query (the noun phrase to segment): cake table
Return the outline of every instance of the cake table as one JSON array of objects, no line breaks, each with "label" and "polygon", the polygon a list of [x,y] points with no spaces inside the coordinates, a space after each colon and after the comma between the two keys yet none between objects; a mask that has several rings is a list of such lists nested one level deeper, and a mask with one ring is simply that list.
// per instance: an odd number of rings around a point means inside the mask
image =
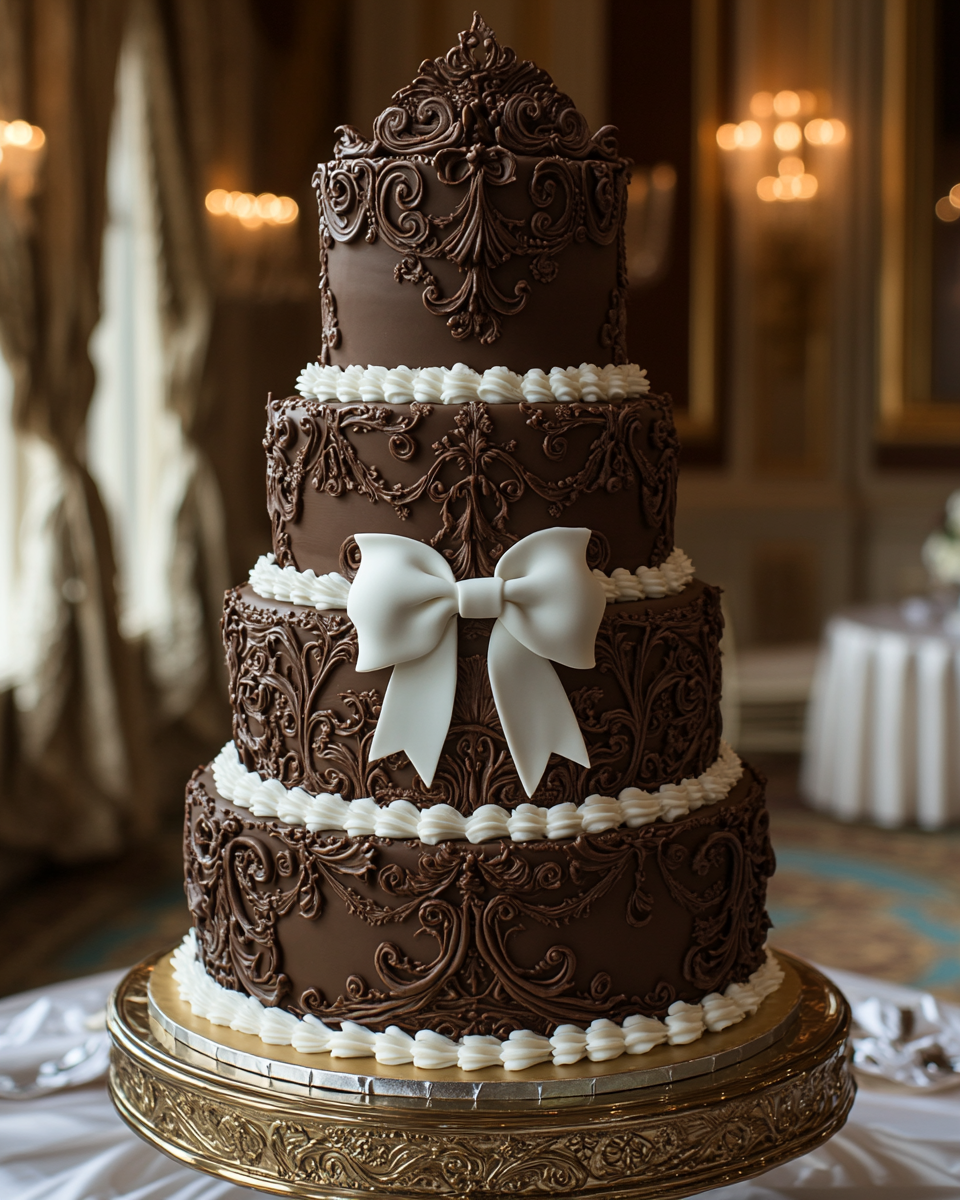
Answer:
[{"label": "cake table", "polygon": [[367,1193],[395,1197],[535,1195],[618,1197],[684,1196],[748,1177],[809,1151],[843,1126],[855,1093],[846,1050],[849,1009],[841,993],[812,966],[779,951],[787,981],[752,1019],[687,1047],[658,1047],[646,1055],[606,1062],[512,1073],[501,1070],[421,1072],[412,1067],[388,1068],[362,1059],[363,1075],[351,1073],[354,1062],[274,1047],[197,1018],[178,998],[166,953],[147,960],[128,974],[114,993],[107,1018],[113,1041],[110,1088],[119,1113],[140,1136],[183,1163],[236,1183],[283,1195],[330,1198]]}]

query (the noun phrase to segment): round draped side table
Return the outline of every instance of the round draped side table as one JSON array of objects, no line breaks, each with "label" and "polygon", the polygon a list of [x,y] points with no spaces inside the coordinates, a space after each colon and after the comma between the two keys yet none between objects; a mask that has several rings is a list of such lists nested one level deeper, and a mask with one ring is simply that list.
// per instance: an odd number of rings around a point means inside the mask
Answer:
[{"label": "round draped side table", "polygon": [[496,1067],[470,1073],[381,1066],[372,1059],[335,1059],[272,1046],[198,1018],[179,999],[166,955],[154,956],[129,973],[112,998],[108,1021],[113,1041],[110,1088],[120,1115],[146,1140],[181,1162],[238,1184],[284,1195],[331,1200],[362,1195],[408,1199],[515,1196],[620,1198],[679,1197],[755,1175],[817,1146],[843,1126],[855,1093],[846,1046],[850,1011],[842,995],[824,976],[802,961],[781,953],[787,979],[752,1018],[686,1047],[657,1047],[647,1055],[510,1073]]},{"label": "round draped side table", "polygon": [[956,609],[918,598],[900,605],[855,609],[839,614],[828,623],[808,712],[802,779],[803,791],[814,806],[845,820],[864,819],[889,828],[913,822],[932,830],[960,820],[960,616]]}]

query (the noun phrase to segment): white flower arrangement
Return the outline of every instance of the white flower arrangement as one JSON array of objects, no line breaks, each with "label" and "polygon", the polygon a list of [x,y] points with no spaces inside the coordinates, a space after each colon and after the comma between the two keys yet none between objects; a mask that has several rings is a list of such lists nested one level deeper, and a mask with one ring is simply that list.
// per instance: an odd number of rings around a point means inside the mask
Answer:
[{"label": "white flower arrangement", "polygon": [[940,585],[960,584],[960,490],[952,493],[946,503],[946,516],[943,528],[930,534],[924,543],[922,551],[922,559],[933,580]]}]

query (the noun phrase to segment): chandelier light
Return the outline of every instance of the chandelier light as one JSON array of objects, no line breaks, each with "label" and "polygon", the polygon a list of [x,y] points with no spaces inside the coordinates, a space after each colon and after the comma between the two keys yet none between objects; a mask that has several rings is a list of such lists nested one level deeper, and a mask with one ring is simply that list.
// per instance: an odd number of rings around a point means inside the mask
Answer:
[{"label": "chandelier light", "polygon": [[[804,145],[812,147],[834,147],[845,141],[847,130],[843,122],[836,118],[815,115],[818,107],[829,103],[811,91],[785,89],[775,93],[764,91],[754,93],[749,102],[751,117],[738,123],[726,123],[717,128],[716,139],[721,149],[727,152],[756,150],[768,154],[772,148],[779,156],[777,175],[764,175],[756,181],[756,193],[763,202],[809,200],[817,194],[819,187],[818,178],[807,169],[803,157]],[[960,185],[955,188],[956,198],[946,197],[939,202],[937,212],[939,216],[943,205],[949,206],[951,215],[941,216],[945,221],[960,218]]]},{"label": "chandelier light", "polygon": [[0,120],[0,182],[4,182],[11,194],[22,200],[30,196],[34,191],[39,167],[43,156],[42,152],[46,142],[46,135],[40,127],[21,119],[10,121]]}]

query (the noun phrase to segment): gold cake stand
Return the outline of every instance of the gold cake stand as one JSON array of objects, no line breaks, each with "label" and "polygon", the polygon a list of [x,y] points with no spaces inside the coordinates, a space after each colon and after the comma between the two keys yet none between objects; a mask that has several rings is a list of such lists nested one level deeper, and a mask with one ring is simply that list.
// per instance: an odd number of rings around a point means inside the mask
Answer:
[{"label": "gold cake stand", "polygon": [[518,1195],[630,1198],[686,1196],[757,1174],[814,1148],[843,1126],[855,1093],[846,1047],[850,1011],[840,991],[808,964],[778,951],[787,979],[752,1018],[686,1047],[657,1047],[646,1055],[559,1068],[548,1064],[516,1074],[493,1068],[471,1073],[382,1066],[372,1060],[335,1060],[325,1055],[304,1055],[198,1019],[178,997],[166,952],[148,959],[125,977],[111,1000],[108,1022],[113,1041],[110,1086],[119,1114],[148,1142],[188,1165],[245,1186],[290,1196],[344,1198],[366,1193],[403,1200]]}]

